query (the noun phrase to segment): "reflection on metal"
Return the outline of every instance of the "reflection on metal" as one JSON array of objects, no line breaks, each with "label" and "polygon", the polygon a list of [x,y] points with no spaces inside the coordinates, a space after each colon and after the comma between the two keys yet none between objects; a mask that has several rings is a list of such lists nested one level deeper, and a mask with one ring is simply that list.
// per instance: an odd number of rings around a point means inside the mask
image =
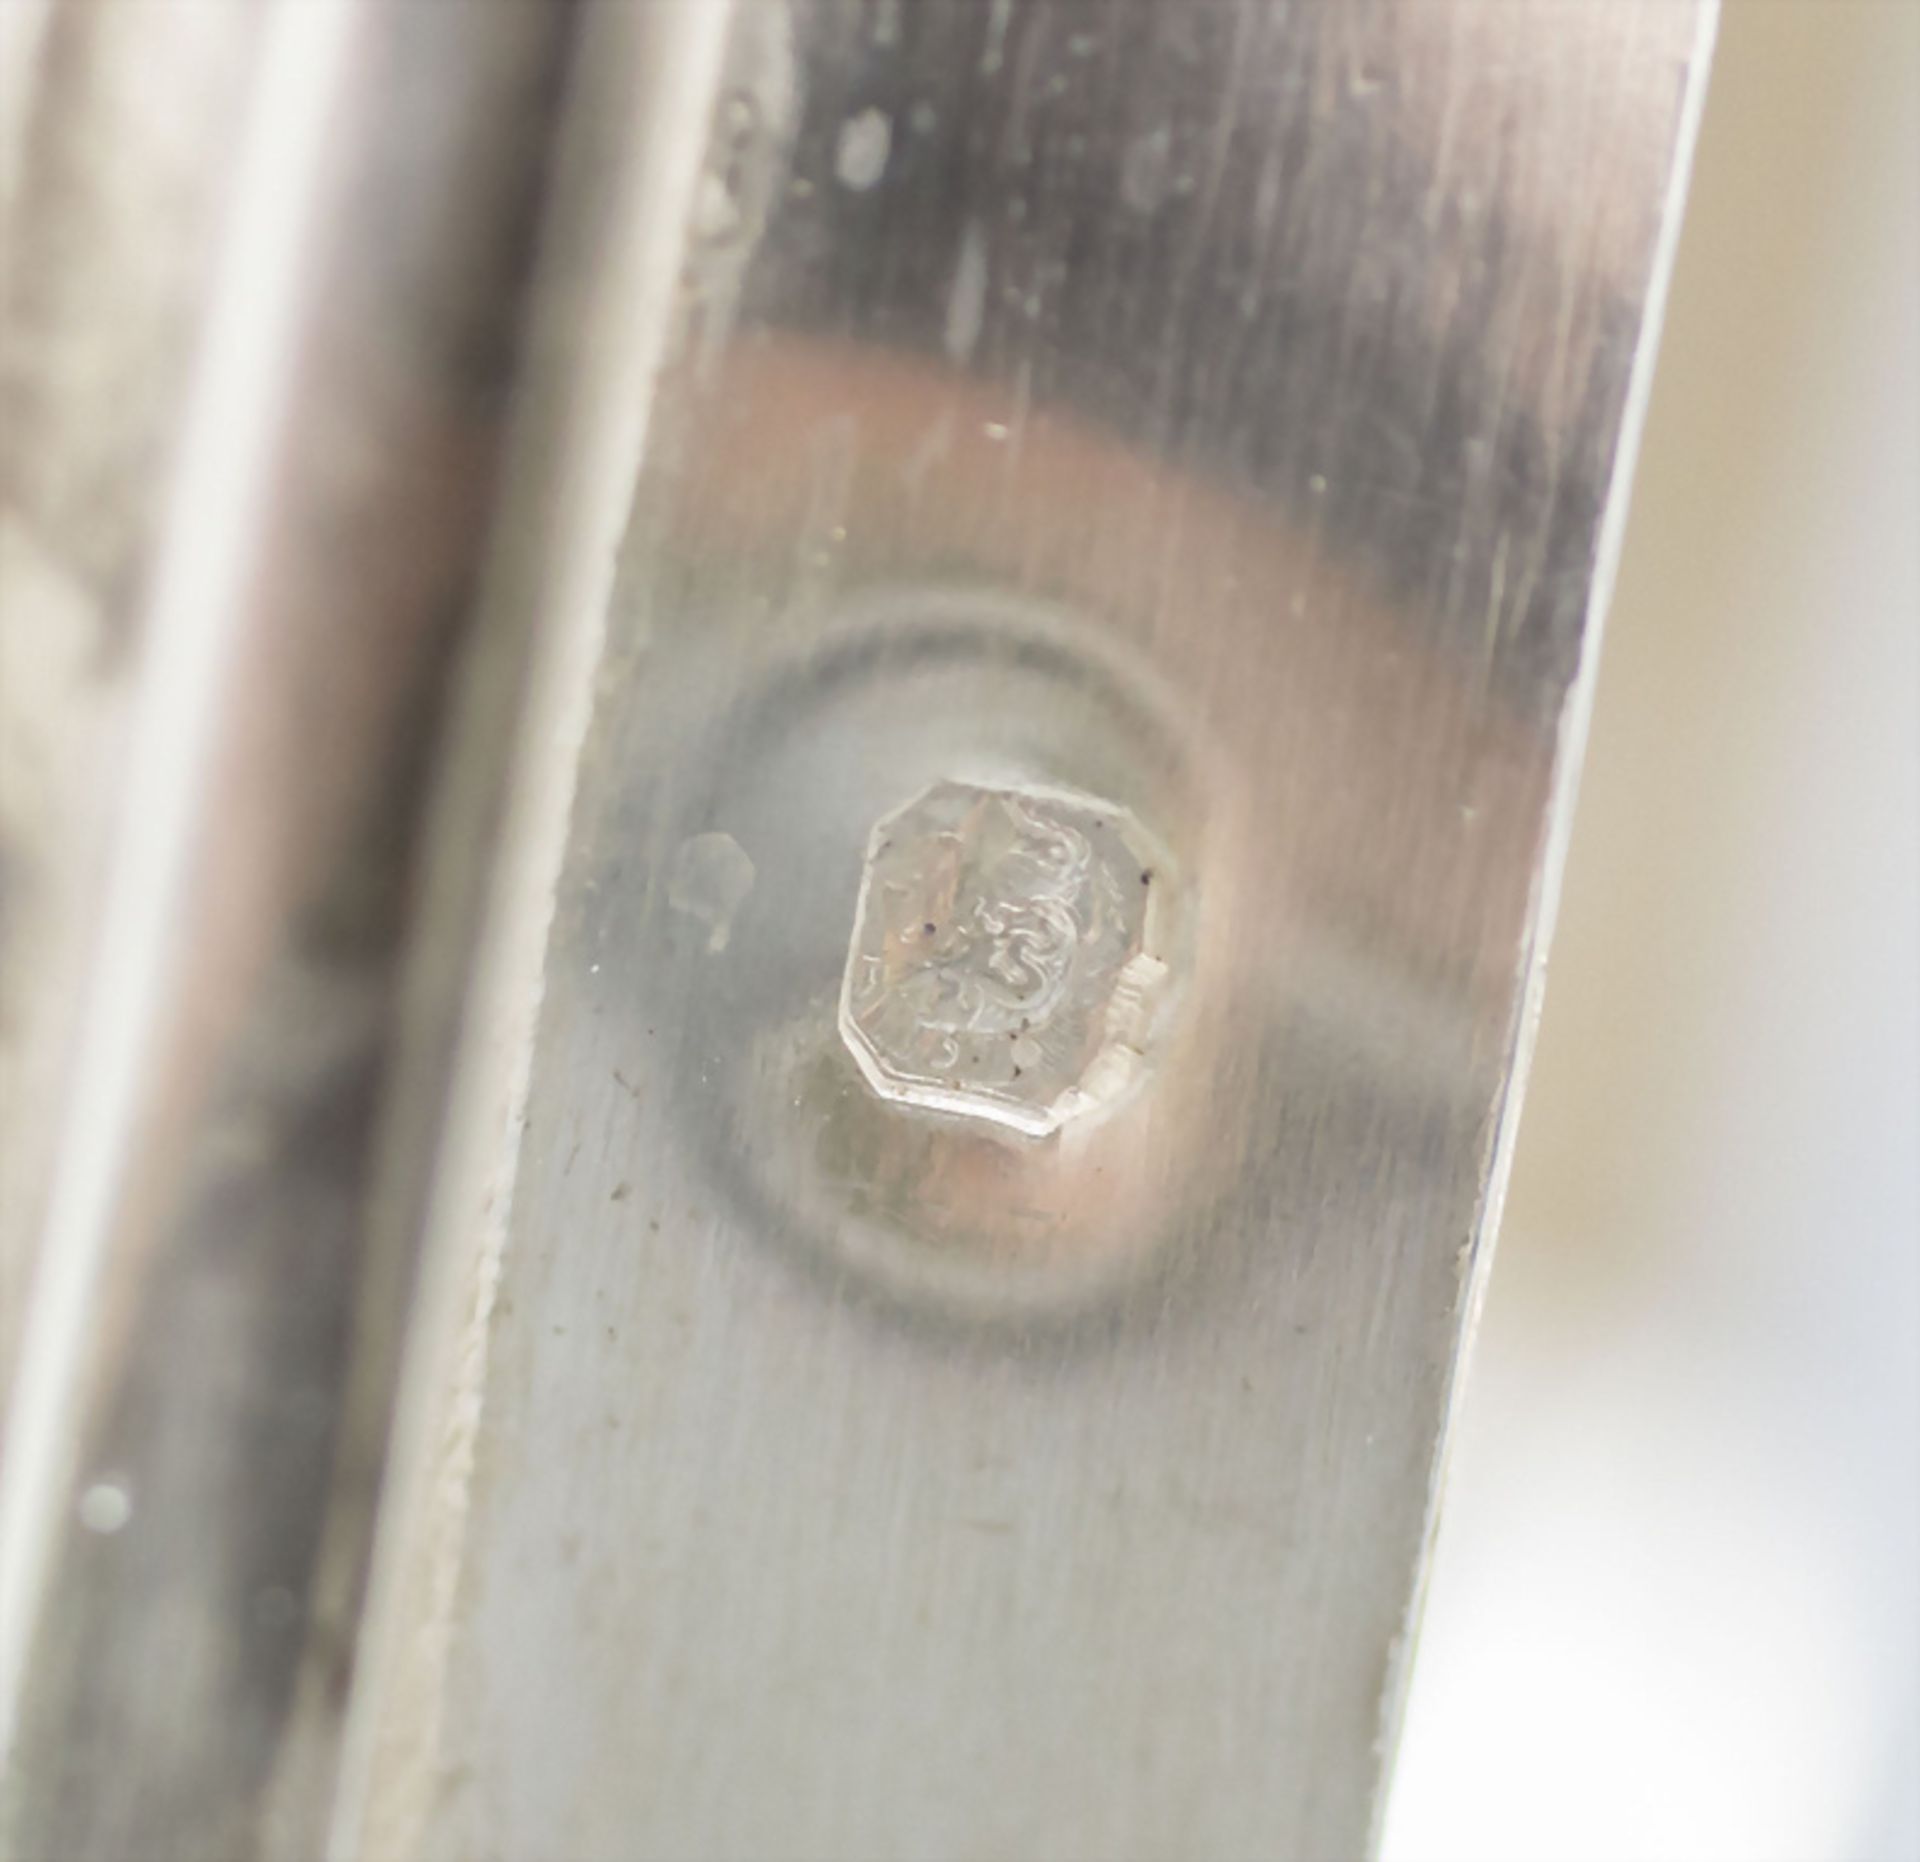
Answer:
[{"label": "reflection on metal", "polygon": [[[1499,1197],[1603,591],[1703,68],[1704,4],[1059,4],[1043,0],[604,4],[378,18],[355,36],[270,463],[208,750],[220,772],[184,825],[200,860],[162,927],[185,955],[138,1050],[93,1277],[58,1336],[32,1317],[8,1454],[49,1418],[69,1450],[44,1482],[12,1476],[0,1553],[50,1548],[45,1607],[5,1626],[31,1658],[5,1832],[26,1850],[368,1855],[1358,1854],[1369,1840],[1454,1374]],[[42,617],[92,612],[154,571],[16,471],[0,571]],[[57,111],[114,11],[51,0],[11,212],[30,232],[63,206]],[[91,1077],[47,1014],[0,1061],[45,1091],[0,1218],[0,1267],[43,1230],[45,1162]],[[30,850],[33,945],[0,946],[0,1001],[18,1001],[104,881],[5,796],[0,825]],[[183,405],[177,348],[152,357],[145,437],[102,448],[112,482],[147,488]],[[52,458],[93,420],[42,347],[27,372]],[[197,13],[228,95],[260,84],[244,8]],[[41,288],[91,300],[35,234]],[[136,275],[139,313],[205,299]]]}]

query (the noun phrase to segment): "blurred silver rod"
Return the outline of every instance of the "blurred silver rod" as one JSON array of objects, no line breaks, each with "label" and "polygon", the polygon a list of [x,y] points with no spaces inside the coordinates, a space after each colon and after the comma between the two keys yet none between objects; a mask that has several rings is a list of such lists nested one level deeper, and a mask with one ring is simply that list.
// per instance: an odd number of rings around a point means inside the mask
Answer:
[{"label": "blurred silver rod", "polygon": [[229,691],[244,629],[246,583],[257,558],[268,463],[283,425],[315,224],[328,167],[328,128],[348,71],[362,0],[279,0],[272,15],[237,165],[236,182],[143,632],[149,643],[129,744],[123,808],[12,1399],[0,1483],[0,1764],[12,1752],[24,1677],[75,1465],[89,1339],[98,1325],[103,1263],[139,1172],[140,1138],[166,1045],[164,1026],[189,948],[183,934],[189,882],[209,823],[218,741],[214,725]]}]

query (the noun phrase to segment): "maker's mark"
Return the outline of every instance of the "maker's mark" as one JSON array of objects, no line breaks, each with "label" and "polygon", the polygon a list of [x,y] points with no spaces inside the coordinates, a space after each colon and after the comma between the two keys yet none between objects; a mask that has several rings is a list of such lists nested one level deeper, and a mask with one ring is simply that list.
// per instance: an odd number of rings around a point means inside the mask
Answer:
[{"label": "maker's mark", "polygon": [[874,1089],[888,1100],[991,1120],[1037,1137],[1119,1097],[1140,1074],[1166,992],[1172,876],[1166,860],[1127,811],[1090,797],[1054,790],[996,789],[946,782],[881,821],[870,838],[840,1010],[842,1036]]}]

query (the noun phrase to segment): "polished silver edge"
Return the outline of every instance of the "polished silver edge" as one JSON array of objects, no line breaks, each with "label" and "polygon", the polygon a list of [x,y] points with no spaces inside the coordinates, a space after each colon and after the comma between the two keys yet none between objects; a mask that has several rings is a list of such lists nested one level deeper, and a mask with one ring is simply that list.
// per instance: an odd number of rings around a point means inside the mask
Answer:
[{"label": "polished silver edge", "polygon": [[[623,0],[593,0],[580,27],[556,180],[552,236],[541,258],[526,388],[515,417],[502,519],[483,588],[477,647],[483,655],[520,641],[527,675],[504,758],[489,745],[465,746],[500,783],[504,817],[484,888],[481,935],[450,1073],[375,1541],[326,1843],[330,1857],[413,1854],[428,1813],[449,1627],[486,1381],[488,1330],[511,1209],[547,945],[618,551],[673,325],[680,248],[705,154],[732,4],[636,7]],[[468,740],[494,720],[466,718]]]},{"label": "polished silver edge", "polygon": [[1598,678],[1599,653],[1618,573],[1705,104],[1721,0],[1700,0],[1674,140],[1667,195],[1648,278],[1641,322],[1597,542],[1575,673],[1562,704],[1544,838],[1527,911],[1529,937],[1509,1065],[1494,1128],[1480,1214],[1463,1261],[1459,1327],[1428,1484],[1425,1523],[1407,1611],[1388,1664],[1377,1735],[1379,1766],[1368,1844],[1369,1856],[1381,1845],[1454,1444],[1465,1399],[1468,1370],[1489,1286],[1543,1009],[1550,947],[1557,922]]}]

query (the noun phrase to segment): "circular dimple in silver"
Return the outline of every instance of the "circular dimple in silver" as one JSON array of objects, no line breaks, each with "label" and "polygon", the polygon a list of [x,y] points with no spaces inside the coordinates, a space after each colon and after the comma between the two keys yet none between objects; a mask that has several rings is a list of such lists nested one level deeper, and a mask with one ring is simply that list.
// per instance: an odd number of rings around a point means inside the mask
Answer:
[{"label": "circular dimple in silver", "polygon": [[[1211,1185],[1194,1174],[1214,1081],[1220,975],[1200,926],[1223,897],[1212,808],[1221,791],[1184,709],[1111,628],[986,589],[885,587],[867,591],[776,647],[753,614],[677,616],[701,641],[631,723],[632,773],[592,892],[591,936],[662,954],[619,1000],[633,1038],[660,1053],[668,1092],[651,1101],[677,1138],[670,1155],[697,1207],[721,1197],[742,1231],[813,1260],[839,1296],[861,1286],[887,1306],[968,1326],[1078,1325],[1159,1270],[1167,1244],[1191,1232]],[[1010,826],[986,810],[958,838],[975,853],[973,878],[945,851],[954,891],[973,889],[984,909],[965,940],[934,963],[993,981],[979,1002],[1004,1052],[967,1047],[946,1074],[910,1065],[920,1014],[892,1036],[864,1015],[848,936],[894,828],[942,791],[1001,798],[1043,828],[1030,852],[990,855]],[[1059,897],[1068,863],[1045,828],[1078,832],[1092,855],[1145,909],[1138,929],[1107,894],[1120,943]],[[930,1020],[964,1024],[956,990],[934,989]],[[1073,922],[1076,964],[1059,965],[1061,905]],[[746,690],[714,712],[710,692],[736,690],[742,667],[754,671]],[[631,863],[630,832],[647,823],[649,860]],[[909,981],[881,967],[880,996]],[[908,906],[901,925],[941,922]]]}]

